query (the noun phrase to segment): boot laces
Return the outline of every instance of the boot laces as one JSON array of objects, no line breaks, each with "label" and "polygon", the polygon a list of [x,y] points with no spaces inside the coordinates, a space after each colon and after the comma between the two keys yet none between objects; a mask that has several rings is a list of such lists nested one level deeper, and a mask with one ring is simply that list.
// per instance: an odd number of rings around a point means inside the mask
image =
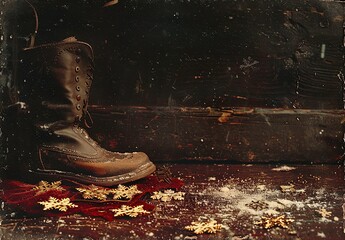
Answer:
[{"label": "boot laces", "polygon": [[98,143],[92,139],[89,135],[85,130],[86,129],[80,128],[82,127],[77,126],[77,129],[80,135],[89,142],[93,145],[96,146],[98,146]]},{"label": "boot laces", "polygon": [[[92,128],[93,122],[92,116],[91,115],[87,108],[88,106],[88,101],[86,100],[84,100],[84,105],[82,110],[83,114],[81,119],[79,119],[79,122],[82,121],[84,126],[89,129]],[[89,89],[93,80],[94,63],[92,59],[89,60],[90,64],[86,69],[86,73],[87,77],[86,84],[88,88],[86,92],[87,96],[88,99],[89,95]],[[91,138],[87,132],[77,124],[77,130],[78,128],[80,134],[89,142],[93,145],[95,146],[99,146],[99,144]]]},{"label": "boot laces", "polygon": [[90,129],[91,127],[92,129],[93,124],[93,120],[91,116],[91,115],[87,109],[85,110],[83,110],[83,122],[86,128]]}]

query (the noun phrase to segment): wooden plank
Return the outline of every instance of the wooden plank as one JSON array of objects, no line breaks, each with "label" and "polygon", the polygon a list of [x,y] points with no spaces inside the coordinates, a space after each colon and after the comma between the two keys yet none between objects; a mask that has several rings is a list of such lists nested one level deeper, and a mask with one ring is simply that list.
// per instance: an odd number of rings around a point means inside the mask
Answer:
[{"label": "wooden plank", "polygon": [[[341,240],[345,238],[343,224],[343,214],[342,207],[345,188],[343,183],[344,175],[343,167],[339,165],[288,165],[293,168],[288,171],[274,171],[283,165],[240,165],[218,164],[172,164],[170,168],[174,176],[182,179],[186,183],[182,190],[187,193],[184,201],[161,202],[151,200],[157,207],[151,215],[134,218],[119,218],[112,222],[107,222],[98,218],[90,218],[77,215],[58,218],[27,218],[18,214],[10,216],[11,211],[1,211],[1,234],[4,239],[103,239],[199,239],[235,239],[235,237],[248,237],[242,239],[300,239],[309,240],[324,239]],[[213,218],[225,227],[215,235],[209,234],[197,235],[183,228],[199,218]],[[276,228],[266,229],[254,224],[262,215],[266,216],[265,211],[285,216],[295,221],[289,224],[289,229]],[[255,210],[251,204],[256,201],[264,202],[270,206],[265,208]],[[280,186],[291,184],[295,185],[295,192],[282,192]],[[330,216],[323,218],[317,211],[321,209],[331,212]]]},{"label": "wooden plank", "polygon": [[229,109],[195,108],[141,107],[106,107],[94,106],[90,108],[95,122],[91,132],[92,136],[106,148],[115,151],[146,151],[154,161],[173,160],[227,160],[239,162],[306,162],[310,163],[331,162],[336,162],[340,160],[343,154],[343,135],[342,122],[344,111],[294,110],[278,109],[237,108]]}]

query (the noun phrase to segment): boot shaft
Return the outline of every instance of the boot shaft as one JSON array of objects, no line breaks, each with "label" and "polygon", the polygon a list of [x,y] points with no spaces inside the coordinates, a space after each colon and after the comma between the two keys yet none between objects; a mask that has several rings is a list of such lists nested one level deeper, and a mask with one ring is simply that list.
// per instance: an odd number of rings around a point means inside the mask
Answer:
[{"label": "boot shaft", "polygon": [[121,153],[109,152],[98,145],[79,124],[81,119],[88,116],[87,108],[90,88],[93,77],[93,56],[92,49],[87,43],[67,40],[67,41],[28,48],[21,53],[17,83],[17,87],[19,91],[19,102],[7,109],[6,120],[9,125],[7,134],[8,138],[8,173],[14,173],[13,177],[33,175],[40,178],[49,179],[68,179],[85,183],[108,186],[137,180],[150,174],[156,169],[145,153]]},{"label": "boot shaft", "polygon": [[89,93],[93,78],[93,54],[91,46],[86,43],[76,41],[70,42],[63,42],[43,45],[25,49],[20,53],[18,70],[17,86],[19,93],[19,101],[27,103],[33,116],[38,120],[45,123],[61,121],[72,122],[79,121],[86,112],[88,103]]}]

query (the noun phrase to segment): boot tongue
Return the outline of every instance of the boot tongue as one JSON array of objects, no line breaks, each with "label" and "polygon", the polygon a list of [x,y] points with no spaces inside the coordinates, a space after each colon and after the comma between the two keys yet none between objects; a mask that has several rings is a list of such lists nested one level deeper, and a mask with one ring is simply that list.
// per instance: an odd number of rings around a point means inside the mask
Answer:
[{"label": "boot tongue", "polygon": [[77,42],[77,39],[73,36],[66,38],[61,41],[63,42]]}]

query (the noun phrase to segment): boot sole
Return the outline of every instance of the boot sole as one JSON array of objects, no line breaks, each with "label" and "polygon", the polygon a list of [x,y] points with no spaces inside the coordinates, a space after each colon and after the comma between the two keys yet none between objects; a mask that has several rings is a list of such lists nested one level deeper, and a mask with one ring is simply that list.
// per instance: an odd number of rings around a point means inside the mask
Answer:
[{"label": "boot sole", "polygon": [[156,170],[156,166],[152,162],[148,162],[137,169],[135,171],[120,175],[108,177],[96,177],[88,175],[78,174],[73,173],[54,170],[29,170],[29,174],[34,178],[42,180],[58,181],[59,180],[71,180],[86,184],[92,184],[100,186],[107,186],[107,187],[120,184],[131,182],[145,177],[150,175]]}]

